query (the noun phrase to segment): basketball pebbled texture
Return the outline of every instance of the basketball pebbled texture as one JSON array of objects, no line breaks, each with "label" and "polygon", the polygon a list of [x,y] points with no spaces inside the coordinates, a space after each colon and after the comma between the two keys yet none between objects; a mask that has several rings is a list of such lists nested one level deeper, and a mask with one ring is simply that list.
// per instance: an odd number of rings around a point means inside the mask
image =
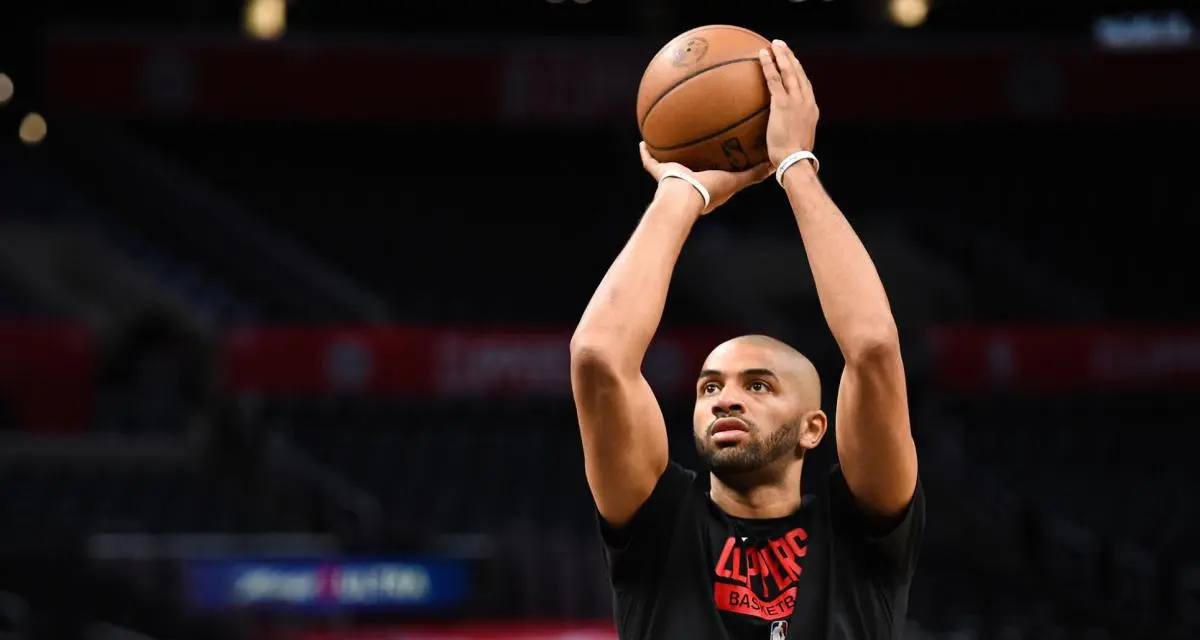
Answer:
[{"label": "basketball pebbled texture", "polygon": [[637,95],[637,115],[640,132],[652,156],[663,162],[678,162],[696,171],[712,169],[742,170],[767,161],[766,129],[770,97],[757,52],[770,43],[761,35],[740,27],[725,25],[710,25],[692,29],[672,39],[652,58],[643,75]]}]

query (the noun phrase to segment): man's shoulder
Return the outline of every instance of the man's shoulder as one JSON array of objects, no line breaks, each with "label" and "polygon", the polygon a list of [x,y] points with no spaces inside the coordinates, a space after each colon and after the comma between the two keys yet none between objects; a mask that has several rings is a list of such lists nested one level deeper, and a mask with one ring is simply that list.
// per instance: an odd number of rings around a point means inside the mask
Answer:
[{"label": "man's shoulder", "polygon": [[668,462],[667,466],[663,473],[663,479],[671,479],[680,482],[685,482],[690,485],[697,485],[701,480],[701,475],[695,470],[685,466],[672,457]]},{"label": "man's shoulder", "polygon": [[629,526],[634,527],[646,524],[672,522],[684,504],[694,502],[705,495],[708,489],[708,476],[686,467],[673,459],[669,459],[666,467],[659,477],[654,488],[634,516]]},{"label": "man's shoulder", "polygon": [[884,571],[879,577],[884,578],[892,585],[907,585],[911,580],[924,536],[925,518],[925,501],[923,488],[919,477],[912,499],[902,514],[882,521],[865,512],[854,497],[837,464],[830,471],[828,487],[825,494],[828,498],[829,525],[835,536],[848,543],[841,545],[842,552],[869,557],[873,559],[868,565],[872,571]]},{"label": "man's shoulder", "polygon": [[658,496],[675,503],[688,502],[705,496],[709,488],[709,476],[686,466],[671,458],[659,479],[655,491]]}]

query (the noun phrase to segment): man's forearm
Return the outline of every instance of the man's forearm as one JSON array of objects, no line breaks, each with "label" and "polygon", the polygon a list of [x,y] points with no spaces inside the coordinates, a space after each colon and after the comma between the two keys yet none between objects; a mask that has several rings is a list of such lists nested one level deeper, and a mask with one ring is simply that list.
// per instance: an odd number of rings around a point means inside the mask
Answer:
[{"label": "man's forearm", "polygon": [[802,237],[822,309],[831,332],[848,362],[882,346],[890,348],[897,340],[895,323],[884,288],[874,264],[864,246],[844,216],[823,188],[810,164],[802,161],[784,174],[784,186]]},{"label": "man's forearm", "polygon": [[695,189],[683,180],[665,180],[627,244],[611,266],[586,308],[572,340],[572,351],[585,350],[594,355],[601,354],[616,366],[637,371],[661,320],[672,273],[682,247],[704,204]]}]

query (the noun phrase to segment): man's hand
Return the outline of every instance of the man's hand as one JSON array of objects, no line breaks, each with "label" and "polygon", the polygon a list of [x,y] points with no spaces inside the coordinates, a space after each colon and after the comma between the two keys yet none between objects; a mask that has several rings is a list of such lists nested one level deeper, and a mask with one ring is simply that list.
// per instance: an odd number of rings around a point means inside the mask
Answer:
[{"label": "man's hand", "polygon": [[819,113],[815,100],[812,86],[795,55],[782,40],[774,40],[770,49],[764,49],[759,52],[760,59],[771,97],[767,136],[768,154],[772,165],[776,166],[795,151],[813,151]]},{"label": "man's hand", "polygon": [[[764,163],[741,172],[733,172],[714,170],[694,172],[677,163],[661,163],[651,156],[645,143],[641,141],[639,148],[643,165],[647,172],[657,181],[661,181],[663,174],[667,171],[673,170],[689,175],[697,180],[710,192],[710,205],[702,211],[702,215],[710,212],[727,201],[737,192],[770,176],[773,170],[772,166]],[[691,186],[684,183],[689,190],[696,191]],[[684,181],[672,180],[681,183]]]}]

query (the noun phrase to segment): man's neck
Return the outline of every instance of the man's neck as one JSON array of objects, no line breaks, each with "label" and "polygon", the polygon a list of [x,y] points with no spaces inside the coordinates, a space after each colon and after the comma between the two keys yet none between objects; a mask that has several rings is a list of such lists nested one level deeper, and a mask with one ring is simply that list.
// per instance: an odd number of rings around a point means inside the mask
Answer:
[{"label": "man's neck", "polygon": [[719,478],[715,474],[711,474],[711,500],[728,515],[739,518],[758,519],[784,517],[795,513],[799,508],[802,500],[801,481],[802,464],[793,464],[780,473],[772,473],[768,478],[750,478],[744,477],[728,478],[728,483]]}]

